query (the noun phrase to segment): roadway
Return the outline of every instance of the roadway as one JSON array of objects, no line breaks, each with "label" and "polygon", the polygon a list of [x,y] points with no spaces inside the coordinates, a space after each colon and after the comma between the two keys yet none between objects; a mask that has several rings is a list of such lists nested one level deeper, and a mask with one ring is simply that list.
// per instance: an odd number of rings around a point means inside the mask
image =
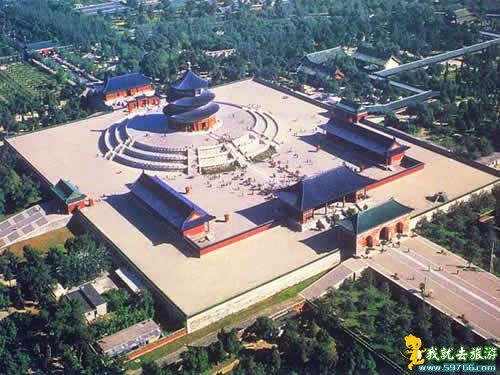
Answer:
[{"label": "roadway", "polygon": [[396,283],[420,297],[419,287],[421,283],[426,283],[426,302],[461,322],[465,318],[474,330],[480,335],[487,339],[500,340],[500,334],[500,283],[500,279],[493,275],[475,266],[469,268],[465,260],[421,237],[417,237],[404,240],[400,248],[390,248],[382,253],[376,253],[365,260],[366,264],[391,279]]}]

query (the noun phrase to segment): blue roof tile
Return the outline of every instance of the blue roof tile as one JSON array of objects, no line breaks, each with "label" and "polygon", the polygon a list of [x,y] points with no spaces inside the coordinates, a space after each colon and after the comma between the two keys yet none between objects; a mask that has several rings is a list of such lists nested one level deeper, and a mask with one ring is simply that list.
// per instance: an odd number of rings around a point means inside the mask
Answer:
[{"label": "blue roof tile", "polygon": [[146,86],[151,84],[151,80],[142,74],[140,73],[130,73],[124,75],[113,77],[109,77],[106,81],[103,91],[104,94],[116,92],[124,90]]},{"label": "blue roof tile", "polygon": [[178,80],[170,84],[170,88],[177,90],[184,91],[208,88],[208,80],[203,79],[191,70],[187,70],[183,76]]},{"label": "blue roof tile", "polygon": [[348,124],[338,120],[334,119],[326,127],[326,131],[330,134],[342,139],[343,140],[380,155],[387,157],[406,151],[410,147],[399,144],[395,138],[391,138],[358,125]]},{"label": "blue roof tile", "polygon": [[361,190],[372,184],[375,180],[354,172],[346,166],[342,166],[302,180],[294,185],[279,190],[275,193],[281,201],[301,212],[320,207],[324,205],[340,199],[347,195]]},{"label": "blue roof tile", "polygon": [[[201,225],[215,218],[183,195],[171,187],[157,176],[151,176],[143,173],[134,184],[131,191],[142,200],[142,201],[173,226],[179,230],[184,231]],[[148,192],[145,195],[144,191]]]}]

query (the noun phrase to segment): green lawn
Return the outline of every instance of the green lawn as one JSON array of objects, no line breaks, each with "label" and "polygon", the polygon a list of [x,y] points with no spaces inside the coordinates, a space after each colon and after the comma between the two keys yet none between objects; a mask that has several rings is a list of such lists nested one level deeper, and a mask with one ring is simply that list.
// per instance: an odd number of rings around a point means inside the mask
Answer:
[{"label": "green lawn", "polygon": [[52,247],[59,244],[64,244],[67,239],[74,237],[74,234],[68,228],[64,227],[63,228],[57,229],[42,235],[31,238],[14,244],[8,247],[9,250],[21,259],[24,259],[23,254],[23,250],[24,246],[29,245],[42,251],[42,253],[45,253]]}]

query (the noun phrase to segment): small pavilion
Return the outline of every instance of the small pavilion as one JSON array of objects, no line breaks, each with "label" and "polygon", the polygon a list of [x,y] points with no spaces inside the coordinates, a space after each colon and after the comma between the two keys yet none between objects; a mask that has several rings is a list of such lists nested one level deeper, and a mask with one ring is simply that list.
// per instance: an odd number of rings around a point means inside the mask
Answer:
[{"label": "small pavilion", "polygon": [[[51,188],[52,192],[54,193],[57,198],[58,204],[62,211],[69,214],[79,207],[81,209],[87,206],[86,200],[87,196],[79,191],[79,189],[68,180],[60,179],[56,185]],[[94,203],[90,200],[91,205]]]}]

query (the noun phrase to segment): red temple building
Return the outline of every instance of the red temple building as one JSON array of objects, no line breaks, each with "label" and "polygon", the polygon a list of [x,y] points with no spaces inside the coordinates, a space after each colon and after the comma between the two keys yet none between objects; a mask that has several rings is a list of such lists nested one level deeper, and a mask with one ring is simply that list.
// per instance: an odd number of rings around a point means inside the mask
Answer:
[{"label": "red temple building", "polygon": [[410,215],[413,209],[402,204],[393,199],[379,205],[358,213],[350,218],[337,222],[340,229],[340,240],[346,250],[352,251],[354,255],[359,255],[362,250],[376,246],[383,241],[389,241],[398,235],[404,235],[408,233],[410,228]]},{"label": "red temple building", "polygon": [[135,96],[142,93],[154,90],[150,79],[140,73],[130,73],[124,75],[113,77],[109,77],[106,81],[102,91],[104,96],[105,101],[126,97]]},{"label": "red temple building", "polygon": [[156,96],[148,96],[142,95],[140,96],[135,98],[127,103],[127,108],[128,112],[132,112],[140,108],[143,108],[149,106],[156,106],[160,105],[160,101],[161,101],[160,97]]},{"label": "red temple building", "polygon": [[332,119],[343,121],[352,124],[359,122],[368,115],[368,110],[361,104],[345,99],[341,99],[341,101],[333,106]]},{"label": "red temple building", "polygon": [[64,180],[60,179],[56,185],[51,188],[53,192],[57,198],[59,208],[62,212],[70,214],[77,208],[81,209],[88,206],[93,206],[94,203],[92,199],[87,199],[87,196],[79,191],[79,189],[75,186],[68,180]]},{"label": "red temple building", "polygon": [[51,40],[46,40],[48,41],[41,41],[37,42],[29,43],[25,45],[25,50],[29,53],[38,53],[47,56],[51,55],[55,52],[56,44],[55,42]]},{"label": "red temple building", "polygon": [[283,204],[291,221],[297,223],[302,229],[302,225],[309,223],[315,219],[315,211],[319,209],[326,209],[327,206],[335,202],[355,202],[366,195],[366,188],[374,182],[372,179],[354,172],[347,167],[342,166],[308,178],[303,179],[297,183],[288,187],[281,189],[276,192],[277,197]]},{"label": "red temple building", "polygon": [[181,79],[171,83],[168,96],[169,103],[164,109],[164,114],[168,117],[169,126],[175,129],[188,132],[197,131],[205,131],[214,127],[217,122],[215,114],[219,111],[219,105],[213,102],[215,98],[215,94],[208,90],[208,82],[197,75],[192,70],[188,69]]},{"label": "red temple building", "polygon": [[209,226],[209,222],[215,218],[190,200],[184,195],[178,192],[157,176],[152,176],[142,173],[133,185],[131,189],[133,194],[141,200],[144,204],[150,208],[161,218],[165,220],[170,227],[183,237],[194,238],[204,235],[210,230]]},{"label": "red temple building", "polygon": [[359,125],[348,123],[334,119],[326,125],[326,133],[332,140],[344,142],[358,148],[362,151],[371,156],[373,161],[386,165],[399,165],[409,147],[402,145],[395,139],[376,132]]}]

